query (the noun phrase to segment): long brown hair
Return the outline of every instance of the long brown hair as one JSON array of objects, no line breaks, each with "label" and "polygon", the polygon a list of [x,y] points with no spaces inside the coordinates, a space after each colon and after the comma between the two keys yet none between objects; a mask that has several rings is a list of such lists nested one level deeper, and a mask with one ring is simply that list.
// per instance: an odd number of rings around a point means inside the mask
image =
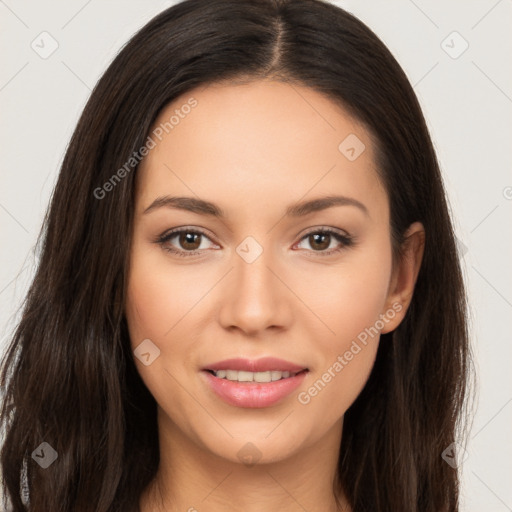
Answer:
[{"label": "long brown hair", "polygon": [[[393,244],[399,248],[408,225],[420,220],[426,229],[425,251],[412,302],[403,322],[395,331],[382,336],[375,365],[367,384],[345,416],[336,486],[343,488],[355,512],[430,511],[458,511],[458,471],[440,455],[459,435],[471,373],[465,293],[452,225],[438,162],[417,98],[401,67],[378,37],[358,19],[338,7],[320,0],[186,0],[165,10],[141,29],[122,49],[97,84],[85,108],[68,147],[38,241],[40,256],[37,271],[24,303],[22,316],[2,363],[0,383],[4,394],[0,420],[6,437],[0,454],[4,489],[13,512],[136,512],[141,493],[157,472],[159,457],[155,401],[141,380],[134,365],[124,313],[124,305],[133,213],[136,164],[109,188],[104,186],[143,145],[159,112],[176,97],[199,85],[222,81],[270,78],[308,86],[342,105],[368,129],[375,141],[378,169],[389,196]],[[45,441],[59,454],[57,460],[44,470],[30,456]]]}]

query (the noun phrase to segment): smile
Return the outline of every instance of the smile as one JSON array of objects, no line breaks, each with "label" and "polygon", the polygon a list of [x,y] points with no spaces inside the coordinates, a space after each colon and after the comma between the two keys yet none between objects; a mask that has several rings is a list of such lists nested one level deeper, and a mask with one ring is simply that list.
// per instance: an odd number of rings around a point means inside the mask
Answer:
[{"label": "smile", "polygon": [[[227,370],[209,370],[213,375],[220,379],[225,379],[231,381],[267,383],[277,381],[291,377],[293,377],[301,372],[280,371],[276,370],[261,372],[256,372],[232,370]],[[306,369],[301,371],[307,371]]]},{"label": "smile", "polygon": [[200,374],[209,392],[213,392],[212,397],[219,399],[232,406],[243,408],[263,408],[273,406],[285,401],[304,381],[309,371],[305,369],[296,373],[276,371],[254,372],[230,370],[202,370]]}]

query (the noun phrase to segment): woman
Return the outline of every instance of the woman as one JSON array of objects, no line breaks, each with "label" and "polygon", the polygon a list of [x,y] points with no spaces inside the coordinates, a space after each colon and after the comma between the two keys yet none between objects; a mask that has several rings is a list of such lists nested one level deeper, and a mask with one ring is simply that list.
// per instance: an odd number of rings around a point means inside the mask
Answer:
[{"label": "woman", "polygon": [[469,357],[465,294],[439,166],[418,101],[400,66],[372,31],[344,10],[319,0],[186,0],[164,11],[139,31],[117,56],[92,93],[67,150],[41,236],[41,257],[21,320],[2,366],[4,444],[1,459],[5,491],[13,511],[275,511],[458,511],[458,468],[441,455],[456,446],[468,379]]}]

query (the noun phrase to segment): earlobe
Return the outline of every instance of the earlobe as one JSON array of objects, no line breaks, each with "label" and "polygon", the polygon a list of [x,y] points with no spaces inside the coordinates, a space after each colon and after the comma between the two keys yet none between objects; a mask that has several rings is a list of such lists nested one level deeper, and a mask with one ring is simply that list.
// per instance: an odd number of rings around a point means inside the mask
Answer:
[{"label": "earlobe", "polygon": [[389,321],[381,332],[383,334],[393,331],[402,321],[406,313],[412,299],[415,286],[423,258],[425,241],[425,231],[423,225],[419,222],[415,222],[407,229],[402,247],[391,278],[386,305],[386,311],[392,309],[398,313]]}]

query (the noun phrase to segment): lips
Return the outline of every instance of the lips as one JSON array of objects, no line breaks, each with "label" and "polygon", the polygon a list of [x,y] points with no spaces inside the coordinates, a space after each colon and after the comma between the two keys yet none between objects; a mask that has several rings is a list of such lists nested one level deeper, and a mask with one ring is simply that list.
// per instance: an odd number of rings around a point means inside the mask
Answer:
[{"label": "lips", "polygon": [[[268,357],[256,360],[251,360],[240,358],[221,361],[206,366],[201,372],[202,377],[206,385],[219,398],[230,405],[245,408],[263,408],[278,404],[295,391],[304,381],[309,369],[302,365],[275,358]],[[239,377],[243,381],[220,378],[220,374],[237,372]],[[262,376],[267,373],[265,382],[260,382],[249,379],[251,371],[254,376]],[[280,376],[278,380],[268,381],[269,374]]]},{"label": "lips", "polygon": [[228,359],[210,364],[204,367],[203,370],[217,371],[220,370],[231,370],[244,371],[256,373],[256,372],[277,371],[284,372],[288,371],[291,374],[295,374],[308,369],[307,367],[277,358],[270,357],[267,357],[256,360],[252,360],[241,358]]}]

